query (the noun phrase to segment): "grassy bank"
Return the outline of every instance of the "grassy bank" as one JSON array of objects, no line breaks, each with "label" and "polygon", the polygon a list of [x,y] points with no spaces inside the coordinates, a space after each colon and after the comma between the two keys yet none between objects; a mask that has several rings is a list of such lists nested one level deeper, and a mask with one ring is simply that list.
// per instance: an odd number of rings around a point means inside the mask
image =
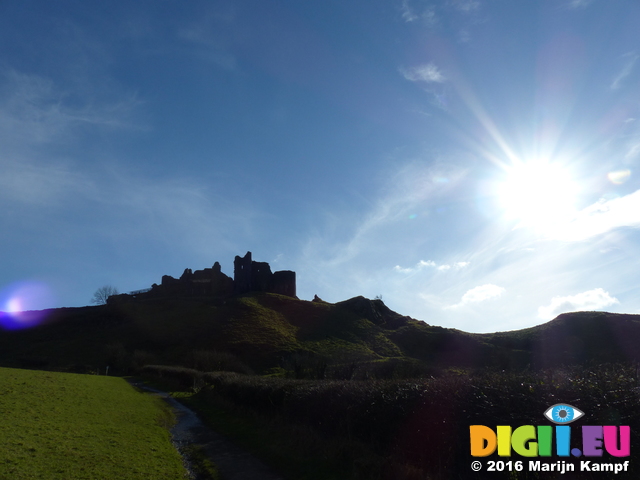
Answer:
[{"label": "grassy bank", "polygon": [[171,415],[161,400],[136,391],[122,378],[0,368],[0,450],[2,457],[0,464],[0,478],[23,479],[158,479],[181,479],[186,478],[181,458],[172,445],[166,428],[172,421]]}]

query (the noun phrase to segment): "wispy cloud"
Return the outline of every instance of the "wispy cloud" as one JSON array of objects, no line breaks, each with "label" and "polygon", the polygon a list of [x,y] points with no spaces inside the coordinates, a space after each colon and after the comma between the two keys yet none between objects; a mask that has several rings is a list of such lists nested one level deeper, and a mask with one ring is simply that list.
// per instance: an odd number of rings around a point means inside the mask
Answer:
[{"label": "wispy cloud", "polygon": [[538,317],[545,320],[550,320],[562,313],[578,311],[586,311],[597,310],[620,303],[616,298],[611,296],[608,292],[601,288],[594,289],[570,296],[557,296],[552,299],[549,305],[538,307]]},{"label": "wispy cloud", "polygon": [[[422,209],[424,205],[448,195],[459,186],[467,171],[452,164],[435,162],[430,166],[426,166],[424,162],[417,161],[409,163],[388,178],[389,186],[387,190],[381,192],[379,197],[367,215],[357,223],[347,244],[337,243],[333,262],[340,263],[346,261],[354,257],[361,250],[373,247],[380,235],[388,236],[388,229],[396,228],[406,224],[405,220],[418,209]],[[338,230],[344,230],[344,226],[339,226]]]},{"label": "wispy cloud", "polygon": [[580,241],[623,227],[640,228],[640,190],[625,196],[608,200],[602,200],[580,211],[573,220],[563,225],[559,225],[549,236],[555,239],[567,241]]},{"label": "wispy cloud", "polygon": [[439,265],[435,262],[431,260],[425,261],[421,259],[414,267],[410,267],[404,268],[398,265],[394,266],[394,271],[405,274],[414,274],[429,268],[430,269],[434,269],[438,271],[447,271],[452,269],[459,270],[468,266],[471,262],[457,262],[452,265],[448,264],[441,264]]},{"label": "wispy cloud", "polygon": [[86,159],[81,144],[96,135],[116,134],[122,130],[147,130],[146,125],[135,121],[140,103],[132,96],[120,98],[115,95],[112,102],[93,103],[93,98],[67,92],[51,79],[10,70],[0,76],[0,141],[4,147],[0,161],[0,200],[4,208],[0,212],[0,225],[9,229],[16,217],[48,215],[47,221],[58,222],[64,218],[65,228],[77,237],[97,242],[113,240],[125,244],[130,240],[150,235],[160,244],[163,239],[176,245],[183,245],[186,251],[204,252],[211,249],[211,244],[224,245],[236,234],[251,234],[254,209],[246,202],[231,201],[217,189],[197,178],[181,177],[146,179],[144,173],[126,168],[128,158],[112,158],[105,152],[101,158]]},{"label": "wispy cloud", "polygon": [[505,288],[492,284],[485,284],[469,290],[463,295],[459,303],[449,306],[443,308],[448,309],[457,309],[466,305],[482,302],[499,297],[506,291]]},{"label": "wispy cloud", "polygon": [[439,21],[439,19],[436,13],[435,7],[430,6],[423,10],[421,17],[424,24],[429,27],[433,27],[437,25]]},{"label": "wispy cloud", "polygon": [[468,171],[457,166],[453,160],[442,162],[432,160],[433,164],[416,160],[407,164],[396,172],[385,172],[385,187],[378,191],[374,201],[364,213],[342,209],[338,212],[328,212],[325,220],[315,233],[310,233],[297,263],[299,271],[314,272],[306,277],[314,284],[305,285],[305,280],[301,277],[299,288],[301,295],[308,288],[314,288],[307,294],[311,299],[315,292],[328,301],[339,301],[350,295],[374,295],[382,293],[390,297],[414,296],[414,302],[420,302],[417,292],[430,282],[430,277],[451,276],[437,270],[438,265],[446,263],[453,265],[459,260],[468,260],[456,256],[455,260],[438,262],[428,258],[416,261],[429,248],[423,235],[415,235],[416,230],[445,228],[449,216],[434,214],[438,205],[460,188]]},{"label": "wispy cloud", "polygon": [[68,200],[78,194],[89,194],[94,190],[95,184],[87,175],[76,170],[70,162],[50,160],[46,162],[27,157],[17,156],[12,156],[11,159],[0,162],[0,198],[4,199],[5,205],[14,202],[37,207],[52,207],[59,206],[63,201]]},{"label": "wispy cloud", "polygon": [[629,149],[625,155],[625,159],[630,160],[634,159],[640,155],[640,142],[630,145]]},{"label": "wispy cloud", "polygon": [[132,128],[140,129],[145,127],[133,120],[132,115],[141,102],[134,95],[96,104],[92,98],[78,98],[73,92],[58,88],[51,79],[39,76],[21,73],[14,70],[9,70],[0,74],[0,135],[5,143],[42,143],[54,141],[58,142],[68,140],[70,135],[85,127]]},{"label": "wispy cloud", "polygon": [[212,63],[225,70],[231,71],[237,69],[237,61],[235,56],[221,43],[215,38],[211,36],[211,29],[204,28],[202,25],[193,25],[193,26],[180,30],[178,36],[182,39],[198,47],[191,50],[191,53],[196,55],[204,60]]},{"label": "wispy cloud", "polygon": [[141,178],[125,169],[112,169],[112,173],[99,185],[100,189],[93,199],[97,209],[103,212],[104,224],[101,228],[103,235],[125,244],[130,237],[152,236],[158,244],[180,245],[184,251],[209,256],[212,244],[219,248],[229,248],[239,236],[250,237],[259,220],[256,208],[235,199],[229,199],[209,186],[194,178],[169,178],[149,180]]},{"label": "wispy cloud", "polygon": [[418,2],[410,2],[410,0],[403,0],[401,7],[401,12],[403,20],[408,23],[420,21],[425,25],[429,27],[435,26],[438,22],[438,15],[437,17],[435,6],[422,4],[414,7],[411,3],[420,3]]},{"label": "wispy cloud", "polygon": [[478,10],[481,6],[481,2],[477,0],[449,0],[449,4],[453,5],[456,9],[464,13],[469,13]]},{"label": "wispy cloud", "polygon": [[394,268],[395,271],[405,274],[412,274],[417,272],[423,270],[428,267],[437,267],[437,265],[434,261],[428,260],[430,261],[425,261],[421,260],[413,267],[404,268],[397,265]]},{"label": "wispy cloud", "polygon": [[571,0],[567,3],[567,7],[571,9],[578,9],[585,8],[591,4],[595,0]]},{"label": "wispy cloud", "polygon": [[471,35],[468,29],[462,29],[458,32],[457,36],[458,40],[459,43],[464,44],[470,42],[471,38]]},{"label": "wispy cloud", "polygon": [[408,0],[403,0],[401,7],[402,13],[402,18],[407,22],[412,22],[418,20],[419,17],[410,6]]},{"label": "wispy cloud", "polygon": [[636,63],[640,56],[634,52],[630,52],[622,56],[624,60],[624,64],[621,70],[615,77],[610,86],[611,89],[614,90],[619,89],[624,79],[630,75],[633,70]]},{"label": "wispy cloud", "polygon": [[446,78],[437,66],[432,61],[430,63],[408,69],[402,69],[400,70],[405,79],[416,82],[417,81],[432,83],[442,83],[446,81]]},{"label": "wispy cloud", "polygon": [[[55,207],[60,202],[78,195],[89,195],[97,188],[86,163],[83,169],[71,153],[84,134],[97,131],[130,130],[145,130],[147,126],[134,120],[136,110],[141,103],[133,95],[123,99],[115,97],[112,101],[96,104],[92,97],[86,98],[58,87],[52,80],[41,76],[24,74],[13,70],[8,70],[0,74],[0,139],[4,148],[0,163],[0,196],[7,202],[18,202],[25,205]],[[66,152],[64,156],[51,153],[54,145]]]},{"label": "wispy cloud", "polygon": [[220,7],[213,7],[197,21],[190,24],[178,30],[177,34],[178,38],[190,44],[188,53],[210,62],[222,69],[230,71],[236,69],[238,65],[237,60],[231,49],[230,40],[234,36],[229,33],[233,31],[236,16],[233,7],[229,5],[224,9]]}]

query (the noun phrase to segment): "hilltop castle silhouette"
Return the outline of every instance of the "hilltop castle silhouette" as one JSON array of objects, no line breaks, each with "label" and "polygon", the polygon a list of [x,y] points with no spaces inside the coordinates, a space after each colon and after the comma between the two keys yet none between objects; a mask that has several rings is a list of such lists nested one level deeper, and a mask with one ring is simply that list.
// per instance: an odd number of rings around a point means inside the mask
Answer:
[{"label": "hilltop castle silhouette", "polygon": [[114,295],[108,299],[108,303],[144,298],[189,297],[208,297],[225,298],[235,294],[240,294],[250,292],[267,292],[285,295],[296,298],[296,274],[292,271],[277,271],[272,273],[268,262],[253,262],[251,252],[247,252],[244,257],[236,256],[234,262],[234,275],[233,279],[221,272],[221,265],[216,261],[212,268],[193,271],[187,267],[179,279],[166,275],[162,276],[161,285],[153,284],[151,288],[131,292],[127,294]]}]

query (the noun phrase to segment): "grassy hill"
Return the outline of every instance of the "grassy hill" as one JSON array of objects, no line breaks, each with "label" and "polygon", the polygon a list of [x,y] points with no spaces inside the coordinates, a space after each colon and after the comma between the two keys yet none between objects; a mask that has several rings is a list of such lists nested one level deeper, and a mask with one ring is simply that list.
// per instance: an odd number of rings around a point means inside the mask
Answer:
[{"label": "grassy hill", "polygon": [[171,423],[171,415],[160,399],[137,392],[122,378],[0,368],[0,410],[3,414],[0,426],[0,450],[2,454],[0,465],[0,479],[67,479],[116,478],[120,479],[161,478],[179,479],[187,477],[181,457],[171,443],[169,433],[164,426]]},{"label": "grassy hill", "polygon": [[597,312],[581,312],[561,315],[551,322],[524,330],[486,334],[473,334],[431,325],[393,312],[382,301],[357,297],[334,304],[318,301],[311,302],[269,293],[251,293],[224,300],[207,299],[157,299],[139,300],[104,306],[56,309],[43,312],[45,319],[39,326],[11,331],[0,330],[0,365],[64,369],[74,371],[92,371],[109,365],[114,373],[151,363],[177,364],[189,367],[216,368],[216,362],[227,362],[224,368],[242,371],[251,369],[259,373],[272,372],[284,368],[306,376],[321,376],[333,367],[334,373],[341,369],[346,378],[356,365],[373,376],[407,376],[426,373],[429,369],[490,367],[509,370],[553,367],[562,364],[638,360],[634,345],[640,338],[640,316]]},{"label": "grassy hill", "polygon": [[525,363],[535,368],[550,368],[560,365],[613,363],[618,362],[640,362],[640,352],[636,347],[640,339],[640,315],[618,314],[603,312],[574,312],[560,315],[553,320],[538,326],[522,330],[482,335],[486,341],[502,351],[511,355],[510,359],[517,365]]}]

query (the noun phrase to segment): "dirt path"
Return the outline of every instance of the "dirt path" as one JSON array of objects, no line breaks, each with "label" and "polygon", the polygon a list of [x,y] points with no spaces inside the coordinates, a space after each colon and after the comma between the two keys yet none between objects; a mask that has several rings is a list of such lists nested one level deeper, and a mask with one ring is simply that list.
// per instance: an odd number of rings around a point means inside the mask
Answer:
[{"label": "dirt path", "polygon": [[[137,388],[155,393],[160,396],[171,405],[176,415],[177,423],[171,430],[172,440],[179,450],[191,444],[199,445],[208,457],[211,462],[215,464],[224,480],[284,480],[259,460],[232,443],[225,437],[213,431],[203,424],[194,411],[185,406],[165,392],[152,388],[134,380],[130,383]],[[194,480],[198,480],[197,476],[193,474]]]}]

